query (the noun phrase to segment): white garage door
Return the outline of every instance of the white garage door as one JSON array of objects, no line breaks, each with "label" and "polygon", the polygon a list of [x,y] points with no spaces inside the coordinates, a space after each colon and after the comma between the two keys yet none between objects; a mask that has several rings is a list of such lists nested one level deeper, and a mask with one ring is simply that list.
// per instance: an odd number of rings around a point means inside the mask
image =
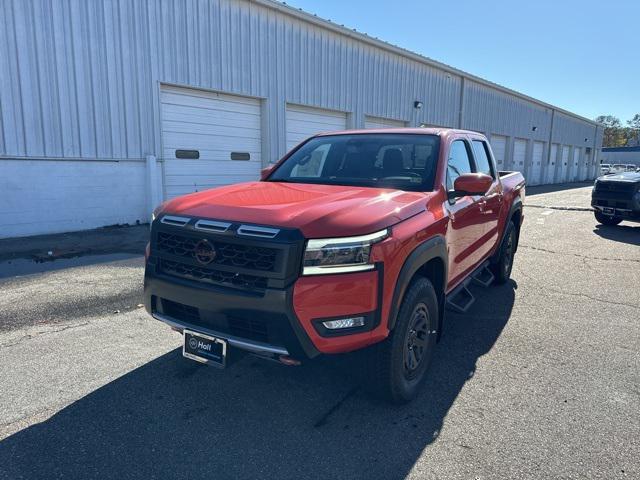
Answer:
[{"label": "white garage door", "polygon": [[560,173],[558,179],[558,183],[563,183],[568,181],[567,175],[569,167],[569,159],[570,147],[565,145],[562,148],[562,154],[560,166]]},{"label": "white garage door", "polygon": [[163,155],[165,162],[165,185],[167,198],[228,184],[259,179],[261,165],[261,139],[260,102],[256,99],[168,86],[163,86],[161,90],[161,114]]},{"label": "white garage door", "polygon": [[365,129],[373,129],[396,128],[402,128],[406,126],[406,122],[398,120],[388,119],[383,118],[379,117],[367,116],[365,118]]},{"label": "white garage door", "polygon": [[530,182],[532,185],[536,185],[540,183],[540,175],[542,170],[542,166],[544,146],[544,142],[534,142],[532,156],[531,167],[529,171]]},{"label": "white garage door", "polygon": [[507,138],[503,136],[496,135],[492,135],[490,141],[492,149],[497,166],[498,170],[506,170],[505,158],[506,148],[506,142]]},{"label": "white garage door", "polygon": [[585,149],[585,153],[584,157],[580,171],[580,176],[579,180],[584,181],[588,179],[592,168],[591,152],[591,148],[587,147]]},{"label": "white garage door", "polygon": [[514,153],[512,170],[523,172],[526,158],[526,153],[527,141],[520,139],[516,139],[514,143]]},{"label": "white garage door", "polygon": [[346,113],[303,106],[291,105],[287,105],[286,116],[286,134],[287,152],[304,140],[318,133],[346,129]]},{"label": "white garage door", "polygon": [[546,183],[550,184],[554,183],[555,175],[555,169],[557,161],[558,151],[558,144],[552,144],[551,148],[550,157],[547,163],[545,175]]},{"label": "white garage door", "polygon": [[579,147],[575,147],[573,153],[573,162],[571,178],[574,182],[580,180],[580,164],[582,149]]}]

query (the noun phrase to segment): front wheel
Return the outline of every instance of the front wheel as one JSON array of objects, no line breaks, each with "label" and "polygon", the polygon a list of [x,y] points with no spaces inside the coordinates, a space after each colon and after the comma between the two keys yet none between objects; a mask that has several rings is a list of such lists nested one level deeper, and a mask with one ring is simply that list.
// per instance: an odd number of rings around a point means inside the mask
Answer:
[{"label": "front wheel", "polygon": [[385,341],[371,347],[368,365],[370,375],[368,377],[369,387],[386,399],[394,403],[407,403],[415,397],[430,365],[436,341],[438,318],[438,300],[432,283],[426,278],[418,277],[412,281],[403,299],[398,315],[396,326]]},{"label": "front wheel", "polygon": [[618,217],[610,216],[604,214],[598,211],[595,211],[595,217],[596,219],[600,224],[612,226],[619,225],[617,224],[621,223],[622,219]]}]

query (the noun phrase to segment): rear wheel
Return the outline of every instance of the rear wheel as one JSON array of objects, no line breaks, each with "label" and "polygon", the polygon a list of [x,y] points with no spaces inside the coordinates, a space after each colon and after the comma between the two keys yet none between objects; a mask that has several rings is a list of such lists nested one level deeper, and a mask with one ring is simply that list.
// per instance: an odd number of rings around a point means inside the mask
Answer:
[{"label": "rear wheel", "polygon": [[497,261],[491,265],[491,269],[497,284],[503,284],[509,280],[512,269],[514,257],[517,244],[517,232],[514,223],[510,221],[507,226]]},{"label": "rear wheel", "polygon": [[619,224],[622,220],[622,218],[611,216],[606,215],[598,211],[595,211],[595,217],[596,219],[600,224],[614,226]]},{"label": "rear wheel", "polygon": [[367,365],[369,371],[368,386],[384,398],[394,403],[405,403],[411,401],[416,395],[430,365],[436,341],[436,331],[438,319],[438,301],[433,285],[429,280],[423,277],[417,277],[410,285],[401,304],[396,325],[386,340],[370,348]]}]

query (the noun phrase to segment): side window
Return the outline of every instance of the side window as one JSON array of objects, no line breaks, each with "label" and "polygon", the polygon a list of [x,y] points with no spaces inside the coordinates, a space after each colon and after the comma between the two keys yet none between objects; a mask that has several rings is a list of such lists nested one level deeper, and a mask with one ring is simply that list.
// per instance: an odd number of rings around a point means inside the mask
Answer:
[{"label": "side window", "polygon": [[447,190],[451,191],[453,188],[454,182],[457,177],[465,173],[471,173],[472,171],[469,155],[464,141],[459,140],[453,142],[450,149],[447,168]]},{"label": "side window", "polygon": [[491,163],[489,159],[489,154],[485,142],[478,140],[473,140],[472,142],[475,161],[477,169],[477,172],[486,174],[495,178],[495,176],[492,170]]}]

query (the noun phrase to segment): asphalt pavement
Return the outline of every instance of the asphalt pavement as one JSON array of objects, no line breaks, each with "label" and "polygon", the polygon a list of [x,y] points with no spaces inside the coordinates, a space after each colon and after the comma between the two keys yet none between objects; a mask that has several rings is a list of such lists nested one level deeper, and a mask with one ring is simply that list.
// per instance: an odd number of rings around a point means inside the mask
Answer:
[{"label": "asphalt pavement", "polygon": [[143,267],[142,252],[121,247],[35,264],[33,251],[0,264],[0,479],[104,478],[230,478],[506,479],[535,478],[640,478],[640,225],[624,222],[618,227],[598,227],[589,209],[589,186],[529,189],[523,230],[511,282],[486,289],[472,287],[479,300],[467,315],[450,313],[423,393],[410,406],[390,406],[369,397],[356,380],[357,359],[350,355],[321,359],[296,367],[287,367],[247,357],[225,370],[202,366],[181,357],[180,336],[151,318],[140,307]]}]

